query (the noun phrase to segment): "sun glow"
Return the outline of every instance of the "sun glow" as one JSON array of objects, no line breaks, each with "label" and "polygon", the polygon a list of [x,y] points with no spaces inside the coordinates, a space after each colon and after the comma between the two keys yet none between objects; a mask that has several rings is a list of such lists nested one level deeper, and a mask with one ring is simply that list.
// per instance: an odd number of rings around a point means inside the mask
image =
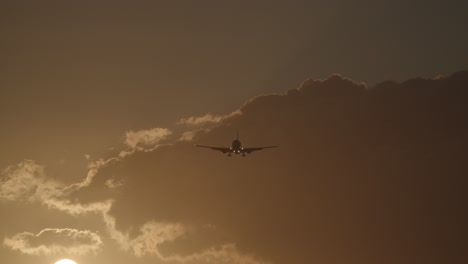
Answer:
[{"label": "sun glow", "polygon": [[56,264],[77,264],[75,261],[67,259],[63,259],[61,260],[58,261],[54,263]]}]

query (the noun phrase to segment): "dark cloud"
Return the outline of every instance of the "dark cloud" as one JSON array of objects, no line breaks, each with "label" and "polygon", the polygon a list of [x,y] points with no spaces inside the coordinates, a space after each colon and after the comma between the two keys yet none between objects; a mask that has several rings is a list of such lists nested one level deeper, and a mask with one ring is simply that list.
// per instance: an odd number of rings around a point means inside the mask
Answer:
[{"label": "dark cloud", "polygon": [[[236,129],[240,129],[242,142],[247,145],[279,144],[280,148],[253,154],[246,158],[237,157],[227,158],[219,153],[195,148],[190,144],[182,142],[147,153],[139,152],[120,161],[117,166],[109,166],[98,172],[97,177],[117,177],[125,182],[110,212],[115,219],[115,229],[120,230],[137,230],[150,220],[180,223],[201,230],[207,225],[216,229],[216,236],[201,237],[197,242],[177,237],[163,247],[168,252],[198,252],[201,244],[210,249],[211,245],[233,243],[240,252],[276,263],[420,263],[460,262],[467,259],[462,239],[468,234],[464,224],[468,220],[464,211],[468,170],[465,166],[468,146],[468,126],[466,122],[468,113],[468,72],[460,72],[448,77],[433,79],[413,79],[402,83],[384,82],[372,88],[336,75],[322,81],[308,80],[298,89],[293,89],[282,95],[268,95],[256,97],[241,108],[242,114],[223,119],[218,126],[207,132],[200,132],[193,139],[202,144],[228,144],[234,135]],[[128,236],[137,239],[142,236],[142,232],[130,232]]]}]

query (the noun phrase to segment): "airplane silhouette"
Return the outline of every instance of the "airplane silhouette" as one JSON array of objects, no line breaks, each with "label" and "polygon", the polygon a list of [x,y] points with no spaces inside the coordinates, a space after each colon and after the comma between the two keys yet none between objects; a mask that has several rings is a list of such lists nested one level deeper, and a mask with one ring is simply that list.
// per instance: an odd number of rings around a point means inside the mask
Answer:
[{"label": "airplane silhouette", "polygon": [[232,141],[232,146],[230,147],[216,147],[201,145],[195,145],[196,147],[200,147],[209,148],[215,150],[220,151],[223,153],[228,153],[229,158],[233,154],[231,153],[238,154],[242,154],[243,157],[255,151],[261,150],[267,148],[274,148],[279,146],[267,146],[259,147],[243,148],[241,143],[239,140],[239,135],[237,131],[237,137],[236,139]]}]

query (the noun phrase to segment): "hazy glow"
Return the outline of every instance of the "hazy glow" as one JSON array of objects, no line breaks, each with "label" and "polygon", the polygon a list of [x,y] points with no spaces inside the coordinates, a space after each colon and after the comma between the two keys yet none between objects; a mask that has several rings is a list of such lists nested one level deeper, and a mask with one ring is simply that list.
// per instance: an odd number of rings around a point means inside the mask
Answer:
[{"label": "hazy glow", "polygon": [[63,259],[61,260],[58,261],[54,263],[56,264],[77,264],[75,261],[67,259]]}]

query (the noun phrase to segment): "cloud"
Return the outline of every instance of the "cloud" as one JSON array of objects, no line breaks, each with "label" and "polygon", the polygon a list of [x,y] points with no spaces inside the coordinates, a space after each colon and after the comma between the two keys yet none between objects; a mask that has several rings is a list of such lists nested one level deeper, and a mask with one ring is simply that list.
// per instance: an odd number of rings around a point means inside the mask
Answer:
[{"label": "cloud", "polygon": [[151,128],[153,129],[134,131],[126,131],[124,143],[132,149],[143,150],[149,148],[154,148],[154,146],[163,140],[167,138],[172,133],[169,129],[165,128]]},{"label": "cloud", "polygon": [[2,176],[0,180],[0,200],[9,201],[26,201],[31,202],[38,201],[42,201],[48,197],[53,197],[56,193],[59,185],[58,183],[47,178],[44,171],[44,167],[31,160],[25,160],[17,165],[8,167],[2,172]]},{"label": "cloud", "polygon": [[124,157],[132,154],[137,151],[141,151],[148,152],[153,151],[160,146],[160,142],[164,140],[173,133],[172,131],[166,128],[153,128],[151,129],[135,131],[126,131],[124,143],[130,150],[124,150],[120,152],[119,157]]},{"label": "cloud", "polygon": [[[467,199],[465,190],[467,169],[463,165],[468,150],[467,99],[468,73],[459,73],[443,79],[414,79],[402,83],[388,82],[370,88],[363,84],[336,75],[323,80],[308,80],[297,89],[290,90],[284,94],[257,96],[240,108],[242,115],[220,121],[206,133],[197,134],[197,142],[225,142],[237,127],[241,129],[241,140],[244,146],[270,144],[281,145],[274,151],[259,152],[244,158],[234,157],[228,158],[219,153],[197,149],[187,142],[178,142],[167,148],[161,148],[149,153],[142,152],[98,172],[99,177],[116,177],[124,180],[125,186],[109,212],[117,230],[128,230],[151,223],[165,223],[213,224],[221,239],[204,234],[198,239],[182,239],[188,236],[186,224],[179,231],[172,242],[161,242],[159,237],[153,238],[150,231],[140,231],[138,240],[125,233],[116,232],[114,237],[128,242],[129,251],[137,240],[140,246],[139,254],[154,253],[158,258],[179,256],[182,263],[185,257],[205,256],[198,263],[209,263],[208,251],[225,256],[222,249],[233,245],[238,254],[277,263],[372,263],[379,262],[404,263],[429,262],[434,259],[463,259],[461,233],[466,234],[466,228],[460,224],[468,220],[462,211],[463,201]],[[182,240],[168,255],[162,246]],[[237,263],[234,257],[219,257],[226,259],[226,263]]]},{"label": "cloud", "polygon": [[134,239],[130,241],[132,249],[137,257],[141,257],[147,254],[154,254],[160,258],[160,259],[164,259],[164,257],[159,250],[159,246],[163,243],[173,241],[185,233],[184,227],[180,224],[166,223],[149,222],[141,227],[141,235]]},{"label": "cloud", "polygon": [[237,110],[225,115],[215,115],[208,113],[202,116],[194,116],[185,118],[181,118],[177,123],[179,125],[184,125],[189,127],[196,128],[189,131],[183,132],[181,136],[179,137],[178,141],[184,142],[188,142],[193,141],[196,136],[201,132],[205,132],[205,133],[209,132],[212,127],[220,124],[235,117],[241,116],[242,114],[241,110]]},{"label": "cloud", "polygon": [[179,141],[192,141],[194,138],[196,133],[193,131],[187,131],[183,133],[179,139]]},{"label": "cloud", "polygon": [[367,84],[363,82],[358,82],[348,78],[344,77],[339,74],[334,74],[326,79],[322,80],[312,79],[308,79],[303,82],[298,89],[299,91],[304,92],[310,93],[317,97],[332,96],[343,96],[355,94],[360,94],[366,91],[368,88]]},{"label": "cloud", "polygon": [[71,215],[81,215],[91,213],[101,213],[104,211],[109,210],[112,206],[113,201],[109,199],[109,200],[100,201],[84,204],[86,203],[81,203],[77,201],[73,202],[67,199],[49,199],[42,202],[50,208],[56,209],[67,213]]},{"label": "cloud", "polygon": [[[30,160],[26,160],[16,165],[9,167],[2,172],[2,177],[0,183],[0,200],[11,202],[21,201],[31,203],[37,202],[51,208],[63,211],[73,215],[101,212],[111,207],[112,200],[101,201],[85,204],[70,201],[67,197],[75,185],[67,186],[51,179],[47,177],[44,166],[38,164],[34,161]],[[89,174],[83,183],[77,184],[81,186],[89,183],[91,177]],[[91,174],[98,172],[91,169]]]},{"label": "cloud", "polygon": [[140,228],[140,232],[138,236],[132,239],[128,233],[124,233],[116,229],[116,219],[106,212],[103,216],[111,236],[120,246],[124,250],[129,250],[137,257],[154,256],[161,261],[171,263],[182,263],[187,264],[194,263],[213,263],[228,264],[232,263],[253,264],[267,264],[267,262],[262,261],[255,257],[240,253],[234,244],[224,244],[213,247],[210,247],[200,251],[185,255],[177,254],[164,254],[161,249],[165,244],[176,241],[182,237],[186,237],[191,234],[187,231],[191,228],[179,223],[158,222],[152,221],[147,222]]},{"label": "cloud", "polygon": [[115,180],[116,179],[109,179],[105,181],[105,185],[109,188],[111,189],[115,189],[123,186],[124,185],[123,182]]},{"label": "cloud", "polygon": [[267,264],[271,263],[259,259],[249,255],[240,253],[236,245],[232,244],[227,244],[216,247],[213,247],[205,250],[199,253],[194,254],[189,256],[177,256],[170,259],[182,263],[194,264],[199,263],[207,263],[230,264],[236,263],[245,264]]},{"label": "cloud", "polygon": [[74,192],[85,187],[89,187],[89,185],[93,183],[94,178],[100,169],[102,169],[112,164],[117,162],[122,158],[126,156],[130,155],[134,153],[134,150],[131,151],[125,152],[127,154],[123,155],[122,156],[122,152],[117,156],[111,157],[107,159],[99,159],[92,161],[91,160],[88,164],[88,171],[85,178],[80,182],[75,183],[63,188],[63,192],[67,193],[69,194]]},{"label": "cloud", "polygon": [[13,237],[4,239],[4,245],[9,248],[29,255],[55,255],[62,254],[85,255],[91,253],[97,253],[102,247],[103,243],[99,235],[88,230],[81,231],[79,230],[66,228],[60,229],[47,228],[36,234],[26,232],[17,234]]},{"label": "cloud", "polygon": [[[369,263],[430,263],[434,258],[442,261],[466,259],[466,255],[461,247],[466,229],[461,223],[468,221],[462,210],[466,199],[467,169],[463,166],[468,146],[467,103],[468,72],[463,72],[439,79],[413,79],[402,83],[385,82],[372,87],[335,75],[323,80],[307,80],[300,87],[281,94],[256,96],[237,111],[236,118],[195,117],[178,122],[187,125],[215,124],[212,128],[196,135],[189,131],[181,140],[165,147],[158,147],[171,134],[164,130],[154,129],[127,133],[124,142],[127,149],[112,157],[90,162],[87,176],[76,185],[64,186],[47,179],[42,166],[29,162],[10,167],[3,173],[0,197],[4,201],[38,202],[74,215],[91,212],[101,214],[108,235],[121,249],[141,258],[156,259],[169,263]],[[186,141],[225,142],[227,135],[232,135],[232,129],[241,128],[241,140],[245,146],[270,144],[281,145],[274,151],[258,152],[240,160],[235,157],[228,159],[220,154],[195,148]],[[206,225],[217,227],[209,230],[200,227]],[[95,194],[111,194],[106,199]],[[117,188],[118,192],[105,192]]]},{"label": "cloud", "polygon": [[183,142],[190,142],[198,138],[199,134],[204,133],[208,133],[213,128],[206,128],[202,129],[197,129],[183,132],[179,138],[178,141]]},{"label": "cloud", "polygon": [[[152,129],[126,132],[124,143],[129,149],[120,152],[119,155],[105,159],[98,159],[93,161],[89,161],[87,175],[82,181],[68,185],[58,182],[47,177],[44,166],[39,164],[32,160],[26,160],[14,166],[10,166],[1,172],[0,184],[0,201],[11,202],[21,201],[30,203],[37,202],[51,208],[66,212],[72,215],[77,215],[91,213],[102,213],[108,211],[111,207],[113,202],[112,199],[99,200],[88,203],[84,203],[77,201],[71,201],[68,197],[75,194],[79,191],[91,185],[98,171],[119,161],[123,158],[133,154],[138,151],[150,152],[160,147],[159,143],[167,138],[172,133],[169,129],[161,128],[154,128]],[[104,180],[104,186],[110,189],[116,189],[123,184],[112,177]],[[89,155],[84,156],[89,160]]]},{"label": "cloud", "polygon": [[225,120],[233,117],[241,115],[243,113],[239,110],[237,110],[225,115],[214,115],[210,113],[208,113],[203,116],[194,116],[186,118],[182,118],[176,123],[180,124],[192,126],[196,126],[208,124],[216,124],[220,123]]},{"label": "cloud", "polygon": [[[152,129],[133,131],[126,131],[123,144],[128,148],[120,151],[119,154],[106,159],[101,158],[94,160],[90,160],[90,155],[85,155],[86,159],[89,160],[88,167],[88,171],[86,177],[80,182],[68,186],[63,189],[63,192],[72,193],[83,188],[88,187],[93,181],[98,171],[119,161],[126,157],[130,156],[139,151],[150,152],[155,150],[162,145],[159,143],[165,140],[172,134],[172,131],[166,128],[152,128]],[[104,184],[109,188],[113,189],[121,185],[113,179],[107,179]]]}]

